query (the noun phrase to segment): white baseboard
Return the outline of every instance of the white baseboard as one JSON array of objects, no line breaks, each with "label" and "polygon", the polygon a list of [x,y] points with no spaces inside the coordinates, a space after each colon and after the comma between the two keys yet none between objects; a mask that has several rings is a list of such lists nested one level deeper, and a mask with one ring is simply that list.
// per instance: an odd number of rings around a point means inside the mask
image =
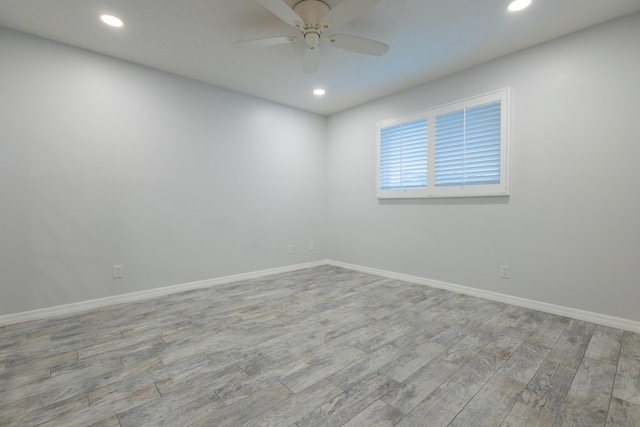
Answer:
[{"label": "white baseboard", "polygon": [[47,308],[0,316],[0,326],[73,314],[112,305],[143,300],[175,293],[221,285],[273,275],[328,265],[422,285],[477,297],[593,323],[638,333],[640,333],[640,322],[537,301],[455,284],[368,267],[331,260],[318,261],[216,278],[148,290]]},{"label": "white baseboard", "polygon": [[579,320],[633,332],[640,333],[640,322],[592,312],[532,300],[460,285],[414,276],[398,273],[331,260],[327,260],[327,264],[333,266],[394,279],[427,286],[504,303]]},{"label": "white baseboard", "polygon": [[132,302],[148,299],[191,290],[199,289],[252,279],[326,265],[326,260],[299,264],[240,274],[169,286],[131,293],[96,299],[36,310],[0,316],[0,327],[2,326],[72,314],[117,304]]}]

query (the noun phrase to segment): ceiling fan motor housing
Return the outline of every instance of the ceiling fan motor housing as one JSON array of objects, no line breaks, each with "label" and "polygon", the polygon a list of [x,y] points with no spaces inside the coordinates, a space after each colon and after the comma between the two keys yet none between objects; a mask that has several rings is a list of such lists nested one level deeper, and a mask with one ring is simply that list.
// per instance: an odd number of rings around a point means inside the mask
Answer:
[{"label": "ceiling fan motor housing", "polygon": [[322,22],[323,17],[329,12],[330,8],[327,4],[319,0],[303,0],[296,4],[293,9],[304,21],[300,25],[296,24],[296,26],[302,30],[305,42],[312,49],[318,45],[323,29],[327,29],[328,25]]}]

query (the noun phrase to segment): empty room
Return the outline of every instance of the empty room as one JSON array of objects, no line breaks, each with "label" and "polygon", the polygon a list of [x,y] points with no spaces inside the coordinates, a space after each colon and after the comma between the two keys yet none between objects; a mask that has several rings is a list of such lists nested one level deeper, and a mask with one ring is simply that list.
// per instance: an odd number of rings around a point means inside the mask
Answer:
[{"label": "empty room", "polygon": [[640,190],[640,136],[640,0],[430,0],[101,0],[8,0],[0,2],[0,426],[271,426],[278,427],[467,426],[640,427]]}]

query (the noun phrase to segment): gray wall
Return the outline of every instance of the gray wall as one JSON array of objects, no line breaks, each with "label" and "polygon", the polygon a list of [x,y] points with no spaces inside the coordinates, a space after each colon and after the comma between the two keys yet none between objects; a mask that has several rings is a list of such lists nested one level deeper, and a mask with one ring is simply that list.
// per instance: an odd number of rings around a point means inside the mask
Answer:
[{"label": "gray wall", "polygon": [[[574,308],[640,321],[640,194],[638,190],[640,95],[640,14],[635,14],[468,70],[329,117],[327,124],[327,213],[331,258],[344,262],[443,281]],[[385,202],[375,199],[376,121],[503,88],[512,88],[511,170],[512,197],[507,198],[447,199]],[[511,266],[511,280],[498,278],[502,263]]]},{"label": "gray wall", "polygon": [[[326,259],[325,220],[325,118],[92,53],[0,28],[0,315],[9,314],[182,283]],[[123,264],[125,276],[120,280],[112,279],[112,265]],[[286,254],[289,242],[295,245],[294,255]],[[315,251],[308,251],[308,241],[315,241]]]},{"label": "gray wall", "polygon": [[[438,280],[640,321],[640,223],[637,165],[640,153],[637,134],[640,57],[635,41],[640,39],[640,14],[635,14],[326,118],[0,28],[0,315],[317,260],[329,259]],[[376,121],[508,86],[512,88],[512,196],[508,198],[449,199],[379,202],[375,197]],[[124,264],[125,278],[111,279],[111,265]],[[499,279],[499,265],[510,265],[512,279]],[[295,255],[285,253],[288,243],[295,244]],[[308,240],[315,240],[316,251],[307,251]]]}]

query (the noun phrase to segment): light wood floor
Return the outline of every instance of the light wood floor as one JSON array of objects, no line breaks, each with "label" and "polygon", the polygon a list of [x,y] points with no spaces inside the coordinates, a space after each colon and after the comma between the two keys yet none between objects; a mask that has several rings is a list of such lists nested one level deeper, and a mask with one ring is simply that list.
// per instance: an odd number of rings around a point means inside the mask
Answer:
[{"label": "light wood floor", "polygon": [[534,426],[640,426],[640,335],[476,298],[332,267],[322,267],[101,309],[77,315],[0,327],[0,426],[220,426]]}]

